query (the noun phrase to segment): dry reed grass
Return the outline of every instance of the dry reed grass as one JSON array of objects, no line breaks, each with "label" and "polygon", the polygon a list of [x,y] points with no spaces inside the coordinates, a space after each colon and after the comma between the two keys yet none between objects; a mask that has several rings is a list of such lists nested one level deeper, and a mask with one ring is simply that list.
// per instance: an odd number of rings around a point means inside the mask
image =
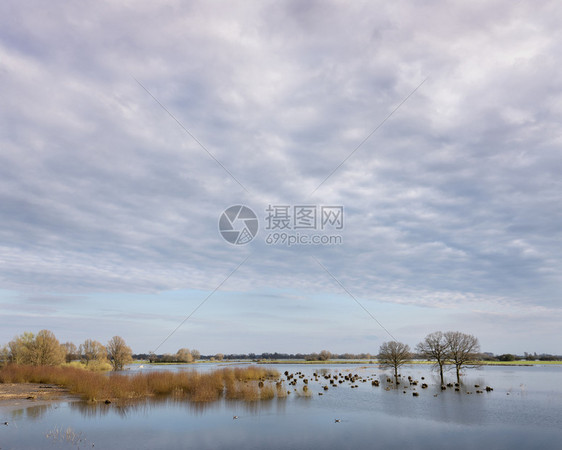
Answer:
[{"label": "dry reed grass", "polygon": [[87,400],[94,401],[104,400],[137,399],[155,396],[171,396],[195,402],[208,402],[224,398],[236,400],[253,401],[282,397],[284,390],[272,385],[279,374],[274,371],[252,366],[245,368],[225,368],[208,373],[163,371],[130,375],[122,374],[103,374],[72,367],[53,367],[8,365],[0,369],[0,383],[21,383],[25,382],[55,384],[67,388],[70,393],[76,394]]}]

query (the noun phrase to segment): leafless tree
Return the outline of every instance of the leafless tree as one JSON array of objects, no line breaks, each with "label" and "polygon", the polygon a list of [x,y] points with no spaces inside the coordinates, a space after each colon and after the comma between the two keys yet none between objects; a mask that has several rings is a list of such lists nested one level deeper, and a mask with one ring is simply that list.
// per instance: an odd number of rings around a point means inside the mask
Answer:
[{"label": "leafless tree", "polygon": [[394,375],[396,384],[398,384],[398,368],[403,365],[409,362],[411,355],[409,346],[405,344],[395,341],[384,342],[380,347],[378,357],[379,363],[382,368],[390,367],[394,369]]},{"label": "leafless tree", "polygon": [[63,349],[54,334],[54,333],[48,330],[39,331],[31,345],[30,354],[30,360],[31,364],[41,366],[48,366],[59,365],[63,363],[65,359],[65,354]]},{"label": "leafless tree", "polygon": [[471,366],[477,366],[476,361],[480,348],[479,341],[475,336],[459,332],[450,331],[443,334],[448,348],[448,355],[456,370],[457,382],[460,383],[460,372],[462,367]]},{"label": "leafless tree", "polygon": [[199,351],[195,349],[194,349],[190,351],[194,361],[198,361],[196,360],[200,359],[201,355]]},{"label": "leafless tree", "polygon": [[125,341],[122,337],[118,336],[114,336],[108,343],[107,348],[107,352],[108,358],[112,366],[114,371],[122,370],[126,364],[132,362],[132,352],[131,348],[126,345]]},{"label": "leafless tree", "polygon": [[441,385],[444,385],[444,377],[443,373],[444,367],[449,359],[449,346],[447,341],[443,332],[437,331],[426,336],[425,339],[416,346],[416,351],[425,358],[431,361],[434,361],[434,369],[439,371],[441,381]]},{"label": "leafless tree", "polygon": [[79,358],[78,349],[76,345],[74,343],[70,342],[66,342],[61,345],[64,349],[66,362],[68,363]]},{"label": "leafless tree", "polygon": [[187,348],[182,348],[180,349],[179,349],[176,355],[176,359],[181,362],[184,362],[189,363],[193,362],[193,356],[189,349]]},{"label": "leafless tree", "polygon": [[13,340],[8,343],[9,355],[9,361],[16,364],[31,364],[30,355],[31,347],[33,343],[35,337],[33,333],[29,332],[24,332],[21,336],[16,336]]},{"label": "leafless tree", "polygon": [[95,361],[100,362],[105,360],[107,355],[106,348],[99,342],[91,339],[87,339],[84,343],[80,345],[80,353],[88,366],[90,362]]},{"label": "leafless tree", "polygon": [[9,360],[10,353],[8,345],[2,345],[4,346],[0,347],[0,366],[1,366],[7,363]]},{"label": "leafless tree", "polygon": [[40,365],[58,365],[64,363],[64,351],[54,334],[48,330],[41,330],[35,335],[30,332],[26,332],[10,341],[8,345],[9,354],[8,357],[9,361],[19,364]]}]

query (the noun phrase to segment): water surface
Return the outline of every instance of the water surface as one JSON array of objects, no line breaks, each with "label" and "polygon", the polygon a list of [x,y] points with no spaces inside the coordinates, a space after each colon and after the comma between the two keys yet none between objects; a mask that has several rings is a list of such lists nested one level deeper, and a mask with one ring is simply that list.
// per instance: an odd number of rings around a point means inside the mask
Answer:
[{"label": "water surface", "polygon": [[[310,382],[310,396],[302,396],[302,379],[287,398],[253,403],[223,401],[197,404],[174,400],[155,400],[123,406],[113,405],[93,405],[79,401],[65,401],[22,408],[8,408],[0,406],[0,423],[8,421],[9,425],[0,427],[0,449],[77,448],[119,449],[292,449],[311,448],[334,449],[402,449],[406,448],[427,449],[526,449],[530,448],[557,449],[562,441],[562,366],[503,367],[493,366],[467,370],[461,392],[441,391],[437,378],[428,365],[413,365],[402,368],[403,379],[409,375],[421,382],[423,376],[430,386],[427,390],[403,384],[399,389],[385,390],[386,374],[375,365],[291,365],[270,366],[278,371],[301,372],[310,379],[313,372],[357,374],[365,378],[375,378],[383,380],[381,387],[373,387],[370,381],[356,383],[358,388],[351,388],[348,382],[324,391],[322,386],[329,383],[321,377],[321,383]],[[131,367],[131,372],[142,370],[210,370],[223,365],[208,365]],[[476,394],[475,384],[494,387],[493,392]],[[75,433],[68,437],[56,432],[69,428]],[[417,398],[412,395],[414,389],[420,394]],[[447,381],[455,381],[450,374]]]}]

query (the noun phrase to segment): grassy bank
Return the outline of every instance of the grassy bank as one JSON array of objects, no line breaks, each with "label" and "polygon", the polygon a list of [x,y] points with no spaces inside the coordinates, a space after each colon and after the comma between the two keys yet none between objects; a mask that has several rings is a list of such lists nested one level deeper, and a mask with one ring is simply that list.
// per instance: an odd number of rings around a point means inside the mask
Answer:
[{"label": "grassy bank", "polygon": [[64,387],[71,393],[90,401],[97,401],[131,399],[139,399],[156,396],[172,396],[196,402],[214,401],[222,398],[252,401],[284,396],[285,391],[281,383],[274,383],[279,376],[279,372],[253,366],[242,368],[222,368],[209,373],[185,372],[179,373],[169,372],[142,373],[133,375],[119,374],[106,375],[73,367],[57,367],[9,365],[0,369],[0,383],[40,383],[53,384]]},{"label": "grassy bank", "polygon": [[[356,365],[379,364],[378,360],[333,360],[317,361],[295,360],[261,360],[256,362],[259,364],[266,364],[301,365],[305,364],[324,365],[342,365],[347,364],[352,365]],[[514,366],[554,365],[561,365],[562,361],[476,361],[475,365],[491,365]],[[434,361],[420,360],[413,360],[407,363],[409,364],[420,365],[434,364]]]},{"label": "grassy bank", "polygon": [[333,365],[354,364],[363,365],[370,364],[374,364],[378,363],[374,360],[330,360],[318,361],[296,360],[290,359],[292,360],[259,360],[255,363],[260,364],[268,364],[307,365]]},{"label": "grassy bank", "polygon": [[520,360],[516,361],[482,361],[478,364],[487,365],[493,365],[514,366],[523,366],[546,365],[561,365],[562,361],[527,361]]},{"label": "grassy bank", "polygon": [[111,371],[113,366],[107,361],[91,361],[87,364],[81,361],[71,361],[73,362],[63,364],[63,367],[69,367],[88,370],[92,371],[103,372]]}]

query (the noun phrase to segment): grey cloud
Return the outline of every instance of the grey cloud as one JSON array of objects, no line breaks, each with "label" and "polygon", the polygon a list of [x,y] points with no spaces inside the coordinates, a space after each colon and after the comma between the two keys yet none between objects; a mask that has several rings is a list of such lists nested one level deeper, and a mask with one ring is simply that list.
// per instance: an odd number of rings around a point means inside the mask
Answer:
[{"label": "grey cloud", "polygon": [[[178,7],[147,4],[132,8],[118,4],[68,5],[54,2],[50,6],[3,4],[0,22],[0,73],[3,89],[0,165],[0,287],[26,295],[46,295],[45,303],[60,308],[56,295],[63,292],[83,296],[101,292],[154,293],[185,289],[213,290],[248,253],[253,256],[222,289],[266,297],[272,289],[345,295],[309,257],[316,254],[353,294],[367,301],[417,305],[426,308],[460,307],[466,300],[499,305],[506,297],[528,308],[559,305],[561,200],[559,139],[560,93],[557,14],[551,1],[536,8],[502,1],[485,7],[434,2],[424,5],[343,5],[337,2],[235,3],[220,10],[199,1]],[[217,217],[230,204],[244,203],[258,210],[261,219],[268,203],[304,202],[346,205],[344,246],[332,248],[274,248],[263,244],[263,223],[259,238],[244,250],[227,246],[217,233]],[[427,76],[427,82],[310,198],[309,193]],[[134,76],[250,191],[246,192],[135,82]]]}]

